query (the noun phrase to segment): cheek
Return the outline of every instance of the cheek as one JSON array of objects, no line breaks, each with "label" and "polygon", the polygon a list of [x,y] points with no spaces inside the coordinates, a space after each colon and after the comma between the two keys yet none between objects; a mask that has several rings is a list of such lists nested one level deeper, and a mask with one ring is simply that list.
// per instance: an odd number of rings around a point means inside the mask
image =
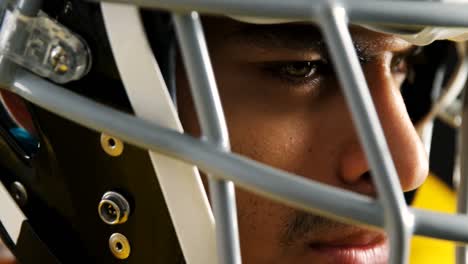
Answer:
[{"label": "cheek", "polygon": [[299,167],[302,159],[315,142],[311,142],[310,137],[317,134],[317,128],[305,123],[287,116],[281,116],[274,114],[267,114],[256,112],[250,108],[244,108],[239,111],[234,112],[230,114],[228,119],[229,129],[233,151],[263,163],[288,171],[295,172]]},{"label": "cheek", "polygon": [[[249,78],[249,73],[239,70],[222,70],[216,75],[228,128],[231,143],[232,151],[277,168],[303,175],[310,175],[303,168],[305,163],[309,164],[314,161],[326,156],[323,151],[319,153],[315,149],[323,149],[331,144],[325,144],[330,141],[325,137],[332,136],[333,132],[327,131],[327,122],[336,118],[330,115],[323,115],[330,107],[321,103],[315,104],[314,100],[303,95],[293,94],[286,92],[280,87],[273,87],[253,78]],[[196,136],[201,134],[186,78],[178,78],[178,94],[179,114],[185,129],[187,133]],[[233,78],[233,76],[247,76],[244,78]],[[237,74],[224,74],[224,73],[240,72]]]},{"label": "cheek", "polygon": [[[228,124],[232,148],[233,152],[246,156],[252,159],[289,172],[326,183],[337,185],[335,176],[338,170],[340,150],[340,143],[348,141],[342,131],[349,131],[348,122],[343,122],[344,118],[340,109],[343,105],[337,100],[329,105],[317,107],[298,103],[294,100],[280,100],[274,104],[264,105],[259,98],[255,100],[244,98],[237,100],[226,98],[223,102]],[[273,101],[268,100],[264,97],[264,101]]]},{"label": "cheek", "polygon": [[282,205],[260,197],[241,189],[237,188],[236,193],[238,211],[239,227],[239,231],[241,243],[241,251],[244,260],[249,260],[245,263],[288,263],[286,262],[276,262],[282,257],[284,249],[282,248],[281,237],[284,232],[287,221],[293,213],[293,210]]},{"label": "cheek", "polygon": [[[249,77],[250,75],[240,69],[225,69],[215,62],[219,71],[216,75],[230,136],[232,151],[277,168],[329,184],[338,185],[335,175],[338,168],[338,155],[341,143],[346,141],[343,131],[349,131],[349,122],[344,114],[345,110],[342,98],[335,94],[319,100],[305,94],[297,94],[273,85],[269,85]],[[289,261],[280,261],[285,255],[283,246],[280,242],[285,232],[285,225],[296,210],[238,188],[236,192],[240,234],[243,258],[252,263],[293,263]],[[178,78],[178,93],[179,113],[185,129],[189,133],[196,136],[201,135],[187,83],[185,78]],[[234,78],[242,75],[244,78]]]}]

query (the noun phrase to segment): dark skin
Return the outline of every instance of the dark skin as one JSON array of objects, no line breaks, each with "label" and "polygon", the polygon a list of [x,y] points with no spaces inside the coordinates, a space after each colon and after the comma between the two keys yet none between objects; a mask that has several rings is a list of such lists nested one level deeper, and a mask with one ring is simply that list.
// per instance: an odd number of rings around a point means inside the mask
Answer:
[{"label": "dark skin", "polygon": [[0,241],[0,264],[11,264],[15,263],[13,257],[8,250],[1,240]]},{"label": "dark skin", "polygon": [[[210,18],[204,21],[208,46],[227,121],[233,151],[269,165],[327,184],[374,197],[377,195],[369,173],[369,168],[348,110],[320,35],[314,26],[300,24],[252,26],[226,19]],[[312,263],[336,263],[344,259],[320,253],[318,249],[328,246],[348,246],[382,243],[381,251],[387,251],[385,234],[337,222],[317,216],[308,214],[237,188],[237,205],[243,263]],[[416,188],[424,181],[428,173],[428,163],[426,154],[408,114],[399,89],[407,76],[408,66],[405,58],[415,49],[412,45],[396,37],[370,31],[360,27],[351,27],[353,38],[358,51],[363,69],[399,175],[402,189],[406,191]],[[198,136],[200,132],[183,67],[178,67],[178,102],[181,120],[188,133]],[[381,253],[378,257],[367,259],[367,263],[385,263],[387,253]],[[349,263],[360,263],[358,259],[348,258]]]}]

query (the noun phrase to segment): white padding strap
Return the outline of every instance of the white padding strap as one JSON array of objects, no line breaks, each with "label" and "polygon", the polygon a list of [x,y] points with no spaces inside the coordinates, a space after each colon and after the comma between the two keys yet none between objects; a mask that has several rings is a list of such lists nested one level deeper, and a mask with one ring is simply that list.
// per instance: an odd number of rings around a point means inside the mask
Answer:
[{"label": "white padding strap", "polygon": [[11,196],[3,184],[0,181],[0,220],[14,244],[16,245],[21,231],[21,227],[23,222],[27,219],[21,210]]},{"label": "white padding strap", "polygon": [[[129,99],[137,116],[148,121],[182,132],[182,127],[168,92],[163,78],[147,39],[140,17],[139,10],[133,6],[120,4],[102,3],[101,5],[107,32],[114,56]],[[190,165],[153,152],[149,153],[164,196],[184,255],[187,263],[203,264],[216,263],[216,249],[214,221],[210,206],[197,169]]]}]

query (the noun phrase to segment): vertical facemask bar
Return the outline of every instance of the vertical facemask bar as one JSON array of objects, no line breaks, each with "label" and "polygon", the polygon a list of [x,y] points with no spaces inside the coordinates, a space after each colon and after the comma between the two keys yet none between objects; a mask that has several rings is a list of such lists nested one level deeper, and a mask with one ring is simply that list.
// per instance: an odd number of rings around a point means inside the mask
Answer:
[{"label": "vertical facemask bar", "polygon": [[[461,162],[460,183],[457,192],[457,212],[463,214],[468,214],[468,166],[466,159],[462,159]],[[468,153],[468,100],[466,90],[463,99],[462,122],[460,134],[459,157],[465,157]],[[467,246],[457,246],[456,251],[456,264],[467,264]]]},{"label": "vertical facemask bar", "polygon": [[42,0],[19,0],[17,4],[17,8],[20,10],[23,15],[30,16],[35,16],[38,12],[39,11],[42,4]]},{"label": "vertical facemask bar", "polygon": [[414,218],[409,212],[406,206],[397,175],[385,138],[383,130],[381,126],[361,67],[348,29],[347,16],[345,9],[339,6],[330,6],[318,13],[321,27],[339,79],[362,145],[366,154],[378,192],[380,202],[384,209],[384,221],[391,248],[390,253],[389,263],[396,264],[407,263],[408,257],[409,241],[413,231]]},{"label": "vertical facemask bar", "polygon": [[[434,75],[434,80],[432,86],[431,98],[432,104],[436,103],[437,99],[438,99],[443,88],[443,83],[445,75],[446,76],[445,72],[447,71],[447,65],[444,63],[438,67]],[[431,120],[424,124],[418,132],[421,139],[424,145],[427,154],[430,158],[432,144],[434,124],[434,119]]]},{"label": "vertical facemask bar", "polygon": [[[215,145],[220,149],[225,151],[229,151],[230,147],[227,128],[208,52],[199,16],[195,11],[187,14],[175,14],[173,17],[177,35],[180,45],[185,66],[188,76],[197,114],[203,135],[203,139]],[[228,263],[230,264],[241,263],[234,184],[232,182],[222,180],[213,175],[208,174],[209,182],[209,188],[213,212],[215,217],[218,251],[218,263]]]}]

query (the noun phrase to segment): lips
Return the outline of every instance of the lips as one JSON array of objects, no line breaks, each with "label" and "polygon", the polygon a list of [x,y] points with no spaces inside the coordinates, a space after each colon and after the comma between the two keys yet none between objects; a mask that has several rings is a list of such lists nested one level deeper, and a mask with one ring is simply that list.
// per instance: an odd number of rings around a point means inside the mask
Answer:
[{"label": "lips", "polygon": [[360,231],[349,234],[343,235],[338,235],[334,237],[321,240],[317,240],[309,243],[308,249],[308,254],[311,259],[315,260],[314,263],[330,263],[353,264],[382,264],[387,263],[389,250],[388,242],[385,235],[368,231]]}]

